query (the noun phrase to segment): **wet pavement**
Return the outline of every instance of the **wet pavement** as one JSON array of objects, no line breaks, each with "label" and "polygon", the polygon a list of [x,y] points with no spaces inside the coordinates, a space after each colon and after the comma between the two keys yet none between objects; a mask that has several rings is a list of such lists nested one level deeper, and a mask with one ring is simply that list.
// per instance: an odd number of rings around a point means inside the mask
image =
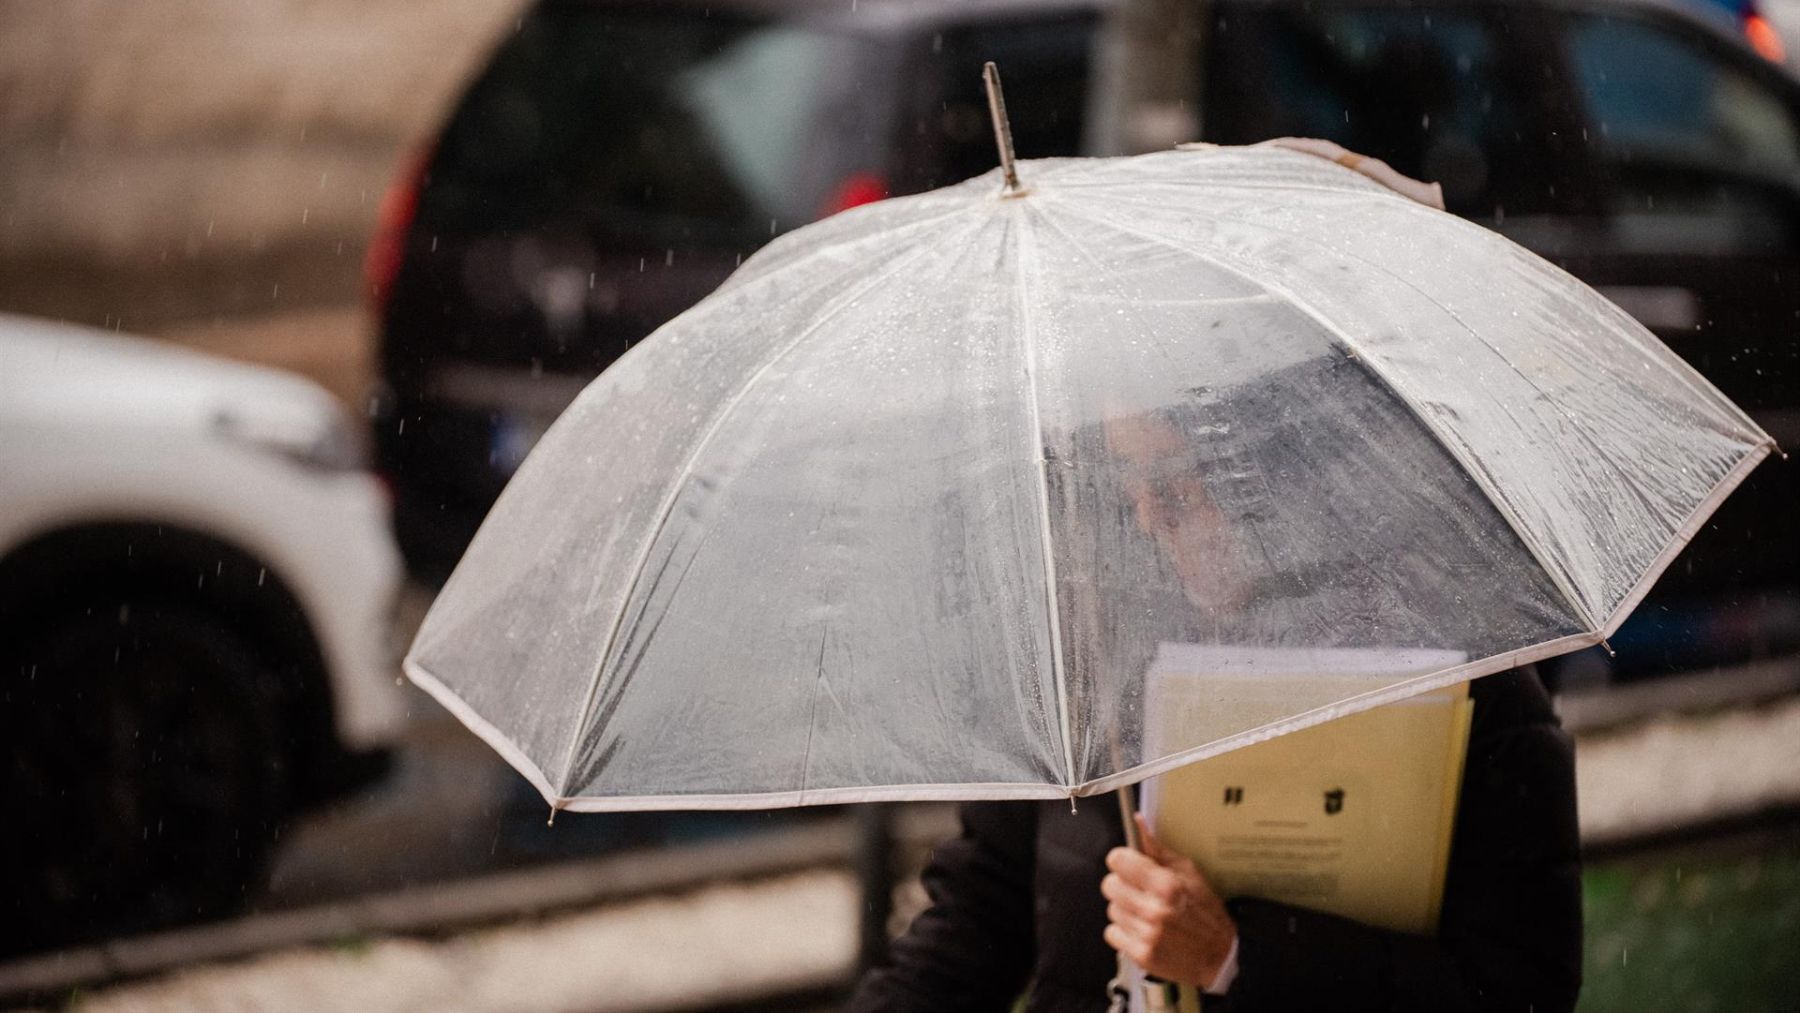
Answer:
[{"label": "wet pavement", "polygon": [[[838,861],[808,871],[694,888],[424,936],[343,933],[335,942],[288,947],[246,960],[213,962],[71,996],[76,1011],[368,1011],[611,1011],[715,1009],[730,999],[745,1009],[829,1008],[828,997],[847,985],[855,957],[858,902],[855,880]],[[1583,1013],[1669,1009],[1778,1010],[1800,993],[1800,963],[1791,944],[1800,930],[1800,698],[1789,697],[1714,713],[1678,716],[1584,734],[1577,741],[1584,825],[1598,850],[1584,877],[1588,944]],[[265,909],[485,873],[625,846],[654,833],[675,842],[729,842],[722,824],[637,825],[569,813],[547,828],[542,801],[481,744],[421,697],[422,710],[392,778],[357,799],[296,829],[258,906]],[[896,930],[924,901],[915,878],[897,888]]]},{"label": "wet pavement", "polygon": [[244,961],[188,969],[164,977],[74,996],[66,1007],[86,1013],[227,1013],[631,1013],[715,1009],[762,998],[772,1008],[803,1010],[805,1005],[787,1006],[781,997],[814,1002],[848,980],[855,957],[857,899],[854,881],[847,873],[825,870],[756,883],[735,884],[470,932],[441,939],[346,937],[333,945],[297,948]]},{"label": "wet pavement", "polygon": [[499,872],[666,845],[700,844],[819,819],[819,811],[687,813],[562,814],[549,826],[549,809],[537,792],[496,754],[423,693],[407,685],[413,720],[387,776],[356,796],[300,820],[284,834],[265,887],[250,901],[251,912],[270,912]]}]

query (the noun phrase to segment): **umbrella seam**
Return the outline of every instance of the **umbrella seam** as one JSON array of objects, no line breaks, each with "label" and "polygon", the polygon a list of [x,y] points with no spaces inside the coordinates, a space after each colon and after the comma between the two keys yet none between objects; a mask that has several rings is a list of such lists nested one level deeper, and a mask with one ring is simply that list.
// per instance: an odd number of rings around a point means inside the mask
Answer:
[{"label": "umbrella seam", "polygon": [[[1042,218],[1048,226],[1061,234],[1071,250],[1087,261],[1095,270],[1095,277],[1107,277],[1104,267],[1098,259],[1084,248],[1078,238],[1056,221],[1053,216],[1046,214]],[[1112,762],[1117,766],[1123,763],[1123,755],[1116,720],[1108,722],[1107,735]],[[1115,280],[1111,286],[1134,319],[1141,318],[1133,300]],[[1260,298],[1273,298],[1265,291],[1260,291]],[[1076,783],[1071,769],[1070,784]]]},{"label": "umbrella seam", "polygon": [[[1631,473],[1605,453],[1588,430],[1577,422],[1564,407],[1509,357],[1465,320],[1454,308],[1437,300],[1399,273],[1361,256],[1332,250],[1317,240],[1302,233],[1281,229],[1233,216],[1220,216],[1220,220],[1285,235],[1310,244],[1329,253],[1349,258],[1387,275],[1404,285],[1428,303],[1442,310],[1463,330],[1493,354],[1543,401],[1557,406],[1565,422],[1601,464],[1619,476],[1621,482],[1648,515],[1668,528],[1667,538],[1678,528],[1679,523],[1664,516]],[[1592,617],[1595,629],[1600,629],[1598,614]]]},{"label": "umbrella seam", "polygon": [[[1026,262],[1029,256],[1035,266],[1035,250],[1030,247],[1028,232],[1023,221],[1016,219],[1017,277],[1014,294],[1020,332],[1020,342],[1026,353],[1026,386],[1036,469],[1040,528],[1040,544],[1045,582],[1045,600],[1050,639],[1052,676],[1056,692],[1066,786],[1071,787],[1076,783],[1065,664],[1063,656],[1056,569],[1050,515],[1048,467],[1043,448],[1044,432],[1038,394],[1038,371],[1035,323],[1026,294],[1029,274]],[[1020,220],[1032,212],[1028,204],[1018,203]]]},{"label": "umbrella seam", "polygon": [[926,239],[908,254],[894,258],[852,290],[839,295],[818,313],[811,323],[781,346],[750,374],[720,409],[691,450],[673,479],[658,511],[657,520],[632,567],[630,581],[599,654],[599,660],[590,679],[557,782],[557,795],[567,796],[577,748],[590,729],[590,713],[599,695],[626,616],[630,613],[644,569],[665,528],[696,461],[748,393],[768,371],[823,326],[919,257],[943,244],[949,238],[973,230],[969,226]]},{"label": "umbrella seam", "polygon": [[[1452,306],[1438,300],[1403,275],[1386,266],[1356,254],[1331,248],[1316,238],[1303,232],[1280,228],[1234,215],[1217,215],[1216,220],[1283,235],[1311,245],[1330,255],[1353,260],[1390,277],[1412,291],[1427,303],[1443,311],[1464,331],[1486,348],[1545,402],[1557,406],[1565,421],[1601,464],[1618,475],[1622,483],[1648,516],[1665,525],[1670,536],[1679,528],[1679,520],[1667,517],[1643,490],[1633,475],[1601,450],[1591,434],[1572,417],[1556,398],[1546,391],[1507,355],[1473,327]],[[1690,388],[1690,392],[1711,404],[1714,397],[1685,383],[1686,378],[1671,372],[1672,377]],[[1624,341],[1628,347],[1642,352],[1641,341]],[[1598,630],[1599,615],[1589,617]],[[1761,435],[1760,429],[1751,425],[1752,433]],[[1390,381],[1389,386],[1399,393],[1399,388]]]},{"label": "umbrella seam", "polygon": [[824,682],[824,666],[829,630],[828,625],[822,632],[815,677],[810,696],[808,731],[801,764],[801,781],[799,792],[803,804],[806,796],[810,779],[810,758],[816,734],[817,722],[817,711],[820,684]]},{"label": "umbrella seam", "polygon": [[[784,276],[801,266],[809,266],[819,258],[841,254],[847,249],[866,245],[881,246],[880,240],[909,239],[914,237],[894,234],[920,231],[967,211],[965,206],[959,205],[839,240],[828,246],[798,252],[785,261],[767,265],[763,263],[782,251],[776,247],[794,233],[779,237],[750,256],[719,287],[716,292],[737,294],[740,289],[748,290],[764,283]],[[878,205],[866,205],[840,213],[853,214]]]},{"label": "umbrella seam", "polygon": [[1612,612],[1601,632],[1606,637],[1613,636],[1654,584],[1726,497],[1744,481],[1752,470],[1777,448],[1773,440],[1765,435],[1764,442],[1751,449],[1716,483],[1711,492],[1694,507],[1687,518],[1674,533],[1661,553],[1654,559]]},{"label": "umbrella seam", "polygon": [[[1183,189],[1216,187],[1229,189],[1283,191],[1292,190],[1396,201],[1410,213],[1426,215],[1452,229],[1459,229],[1486,244],[1524,249],[1500,233],[1453,214],[1439,210],[1385,188],[1367,191],[1317,186],[1284,186],[1236,182],[1175,179],[1154,179],[1141,182],[1145,188],[1164,186]],[[1760,426],[1741,408],[1691,365],[1675,356],[1661,356],[1640,341],[1626,343],[1638,356],[1729,416],[1750,434],[1767,436]],[[1614,326],[1651,333],[1644,326],[1610,300],[1604,300]],[[1529,263],[1540,273],[1549,274],[1559,280],[1584,284],[1565,271],[1534,253]],[[1061,184],[1065,188],[1117,188],[1112,183]],[[1131,202],[1129,197],[1114,196],[1118,201]]]},{"label": "umbrella seam", "polygon": [[1558,592],[1590,631],[1600,631],[1601,624],[1569,582],[1561,568],[1550,564],[1543,549],[1527,534],[1522,523],[1510,506],[1454,441],[1421,411],[1401,384],[1375,361],[1345,330],[1305,300],[1283,286],[1272,283],[1214,255],[1164,237],[1140,231],[1113,220],[1071,206],[1071,213],[1089,220],[1187,253],[1227,271],[1284,299],[1296,309],[1320,325],[1340,342],[1353,359],[1390,390],[1435,441],[1452,457],[1507,524],[1521,544],[1556,587]]}]

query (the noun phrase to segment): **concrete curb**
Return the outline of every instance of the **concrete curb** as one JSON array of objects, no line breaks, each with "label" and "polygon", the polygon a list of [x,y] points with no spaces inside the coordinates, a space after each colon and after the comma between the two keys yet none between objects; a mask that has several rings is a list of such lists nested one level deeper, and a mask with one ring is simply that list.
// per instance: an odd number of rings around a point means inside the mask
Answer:
[{"label": "concrete curb", "polygon": [[646,895],[696,889],[711,883],[760,879],[812,869],[846,866],[855,847],[854,828],[846,818],[828,818],[815,825],[769,831],[741,838],[677,848],[649,850],[391,892],[339,902],[110,941],[0,964],[0,999],[11,1000],[63,990],[80,983],[142,976],[186,965],[236,959],[271,950],[371,936],[439,934],[456,929],[574,908],[621,902]]}]

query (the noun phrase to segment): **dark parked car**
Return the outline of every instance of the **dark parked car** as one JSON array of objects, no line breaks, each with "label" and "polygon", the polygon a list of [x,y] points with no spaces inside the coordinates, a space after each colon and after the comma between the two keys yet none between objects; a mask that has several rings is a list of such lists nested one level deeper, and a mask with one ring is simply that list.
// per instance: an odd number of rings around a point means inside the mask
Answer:
[{"label": "dark parked car", "polygon": [[[440,582],[531,443],[581,386],[627,347],[710,291],[750,252],[782,230],[870,199],[956,182],[994,164],[978,68],[989,58],[1004,68],[1018,151],[1028,157],[1081,153],[1094,128],[1095,46],[1105,4],[980,0],[959,4],[785,0],[654,4],[545,0],[528,12],[457,106],[432,151],[395,189],[369,263],[380,318],[382,391],[375,423],[379,464],[395,485],[397,535],[415,577]],[[1788,445],[1800,445],[1800,84],[1753,52],[1729,15],[1710,20],[1703,5],[1619,0],[1215,0],[1203,7],[1192,102],[1199,138],[1234,144],[1283,135],[1326,137],[1443,185],[1450,208],[1558,262],[1632,311]],[[1800,650],[1800,550],[1787,511],[1800,497],[1795,468],[1766,464],[1717,515],[1616,640],[1622,677]]]},{"label": "dark parked car", "polygon": [[1032,153],[1070,153],[1080,148],[1089,50],[1098,14],[1090,3],[936,5],[618,3],[548,1],[531,8],[460,102],[428,157],[388,197],[389,217],[369,256],[370,282],[379,303],[383,397],[375,427],[381,466],[395,483],[397,531],[412,572],[431,583],[444,579],[524,452],[579,388],[631,344],[706,294],[772,235],[859,203],[954,182],[992,167],[993,149],[979,76],[982,59],[998,58],[1007,68],[1019,148]]}]

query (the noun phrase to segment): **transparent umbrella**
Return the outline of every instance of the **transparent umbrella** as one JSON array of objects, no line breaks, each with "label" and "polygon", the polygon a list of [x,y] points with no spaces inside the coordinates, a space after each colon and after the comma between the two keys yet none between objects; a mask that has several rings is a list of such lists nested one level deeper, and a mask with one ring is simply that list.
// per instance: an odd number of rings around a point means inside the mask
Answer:
[{"label": "transparent umbrella", "polygon": [[[427,616],[405,670],[502,753],[559,809],[757,808],[894,799],[1071,798],[1096,794],[1234,747],[1415,693],[1603,642],[1722,498],[1773,448],[1768,436],[1633,320],[1571,277],[1497,235],[1410,200],[1347,168],[1298,151],[1263,146],[1174,151],[1122,159],[1026,161],[942,190],[862,207],[784,236],[750,259],[720,290],[640,343],[581,394],[524,463]],[[1204,717],[1146,746],[1144,703],[1158,658],[1214,659],[1216,686]]]}]

